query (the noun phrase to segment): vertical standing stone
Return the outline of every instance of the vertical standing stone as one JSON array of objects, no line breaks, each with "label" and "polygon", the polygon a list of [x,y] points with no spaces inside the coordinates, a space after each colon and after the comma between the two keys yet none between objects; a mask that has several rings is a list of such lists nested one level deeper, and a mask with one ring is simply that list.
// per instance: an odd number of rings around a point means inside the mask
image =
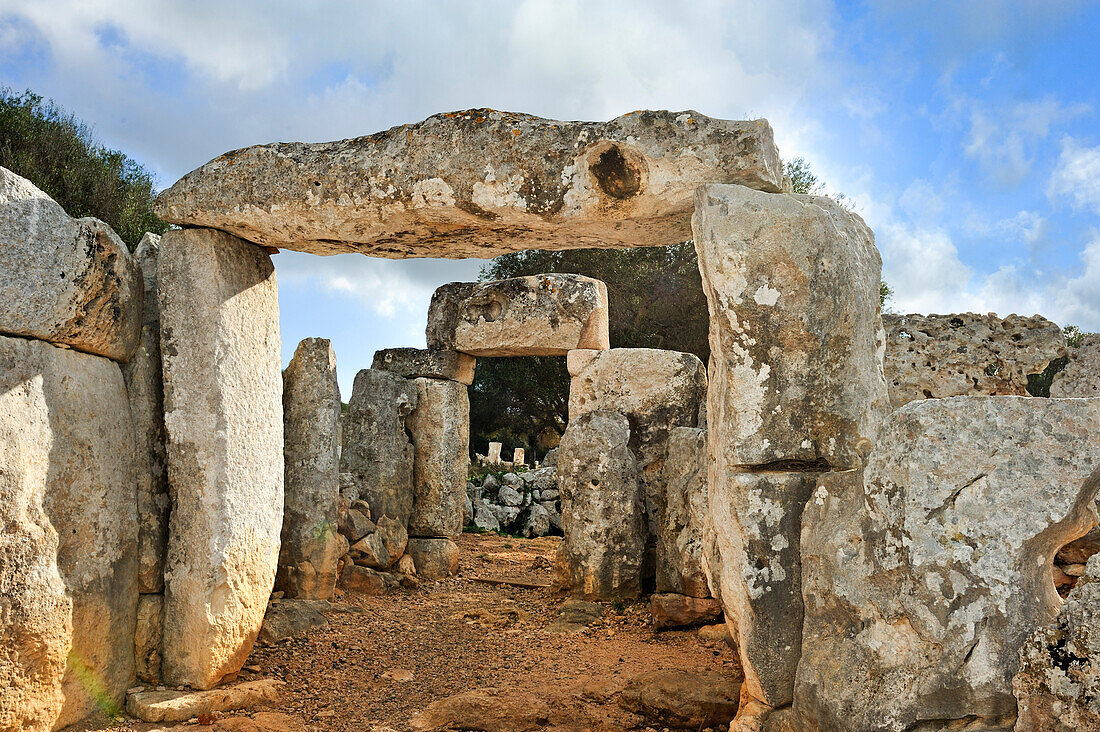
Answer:
[{"label": "vertical standing stone", "polygon": [[558,551],[557,583],[577,596],[592,599],[636,598],[642,593],[642,570],[646,539],[646,532],[638,463],[629,447],[631,432],[628,420],[622,414],[598,409],[571,422],[561,440],[557,462],[558,485],[560,490],[564,539]]},{"label": "vertical standing stone", "polygon": [[761,193],[741,186],[708,184],[697,188],[693,232],[710,318],[711,369],[707,408],[710,512],[721,565],[721,595],[728,621],[735,632],[746,679],[738,726],[747,730],[777,707],[792,703],[802,630],[799,537],[803,505],[821,473],[859,467],[888,405],[882,362],[884,343],[879,307],[880,261],[870,229],[856,216],[826,197]]},{"label": "vertical standing stone", "polygon": [[665,490],[664,511],[657,530],[656,588],[658,593],[674,593],[703,598],[711,596],[704,564],[703,522],[708,510],[706,430],[688,427],[676,427],[669,432],[667,453],[662,472],[662,480]]},{"label": "vertical standing stone", "polygon": [[419,378],[411,381],[417,391],[416,408],[408,419],[408,426],[415,452],[414,465],[414,500],[408,527],[410,537],[427,538],[431,537],[454,538],[461,534],[466,482],[469,465],[469,401],[466,387],[456,382]]},{"label": "vertical standing stone", "polygon": [[157,265],[160,237],[147,232],[133,254],[141,268],[144,282],[144,309],[140,345],[123,370],[137,441],[139,468],[137,491],[139,546],[138,552],[139,588],[142,593],[163,593],[164,557],[166,549],[169,499],[166,464],[159,306],[157,296]]},{"label": "vertical standing stone", "polygon": [[513,465],[520,466],[525,465],[525,450],[522,448],[515,448],[513,458]]},{"label": "vertical standing stone", "polygon": [[0,337],[0,519],[4,528],[0,536],[0,679],[0,729],[47,729],[70,725],[96,710],[97,705],[120,705],[134,674],[133,644],[137,601],[136,561],[137,541],[135,441],[120,367],[110,360],[52,346],[42,341]]},{"label": "vertical standing stone", "polygon": [[497,464],[501,462],[502,443],[498,442],[490,442],[488,448],[488,453],[486,462],[490,464]]},{"label": "vertical standing stone", "polygon": [[281,546],[276,588],[285,592],[288,598],[331,599],[335,587],[339,547],[337,506],[339,495],[339,419],[341,404],[334,351],[327,339],[310,338],[302,341],[284,374],[283,399],[284,421],[284,510]]},{"label": "vertical standing stone", "polygon": [[283,421],[277,284],[270,257],[258,247],[220,231],[205,229],[172,230],[162,238],[158,274],[169,483],[172,501],[166,567],[163,673],[166,683],[207,689],[241,668],[258,633],[276,574],[283,503]]},{"label": "vertical standing stone", "polygon": [[355,377],[348,411],[343,420],[342,435],[341,471],[348,482],[344,489],[348,500],[362,499],[369,504],[371,516],[376,519],[389,516],[406,526],[413,509],[413,472],[414,452],[406,425],[407,418],[417,406],[417,390],[412,383],[389,372],[373,369],[362,369]]}]

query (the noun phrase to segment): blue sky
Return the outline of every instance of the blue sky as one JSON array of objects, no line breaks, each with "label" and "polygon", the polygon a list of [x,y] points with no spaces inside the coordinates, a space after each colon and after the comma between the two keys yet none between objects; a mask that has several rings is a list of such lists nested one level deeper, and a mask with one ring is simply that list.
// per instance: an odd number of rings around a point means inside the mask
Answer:
[{"label": "blue sky", "polygon": [[[832,191],[846,194],[875,231],[898,312],[1042,313],[1059,323],[1100,329],[1100,3],[976,0],[950,2],[794,0],[790,2],[573,2],[569,0],[471,3],[270,1],[0,0],[0,85],[41,92],[92,124],[101,140],[145,162],[165,188],[184,173],[231,148],[276,140],[326,140],[355,136],[422,119],[435,112],[484,106],[563,119],[607,119],[638,108],[693,109],[714,117],[770,119],[784,159],[803,155]],[[275,257],[280,285],[285,360],[304,336],[332,338],[346,396],[355,371],[368,366],[377,348],[421,345],[430,292],[442,282],[476,277],[481,261],[384,261],[353,255],[324,258],[285,252]]]}]

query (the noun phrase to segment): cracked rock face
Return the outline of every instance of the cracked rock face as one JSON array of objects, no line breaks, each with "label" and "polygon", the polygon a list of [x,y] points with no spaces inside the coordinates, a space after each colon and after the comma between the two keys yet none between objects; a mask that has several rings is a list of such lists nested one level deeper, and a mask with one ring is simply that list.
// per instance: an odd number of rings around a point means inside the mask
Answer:
[{"label": "cracked rock face", "polygon": [[434,295],[429,309],[426,333],[429,347],[435,349],[449,349],[477,356],[562,356],[574,349],[609,349],[608,298],[605,284],[601,281],[575,274],[541,274],[480,283],[450,283],[439,288]]},{"label": "cracked rock face", "polygon": [[438,114],[417,123],[358,138],[325,143],[274,143],[228,152],[185,176],[155,200],[154,213],[169,223],[217,228],[260,244],[320,254],[356,252],[382,257],[491,257],[518,250],[665,245],[689,239],[694,188],[701,181],[736,183],[767,191],[781,191],[787,185],[768,121],[734,121],[715,119],[693,112],[646,111],[629,113],[608,122],[567,122],[487,109]]},{"label": "cracked rock face", "polygon": [[909,730],[919,720],[949,720],[973,716],[992,729],[1010,729],[1017,710],[1010,683],[1019,666],[1018,651],[1035,628],[1051,622],[1061,603],[1051,578],[1052,559],[1057,549],[1088,531],[1096,520],[1094,500],[1098,487],[1100,457],[1095,450],[1100,429],[1100,400],[1031,399],[1018,397],[959,397],[908,403],[887,418],[861,478],[859,470],[822,475],[802,518],[802,587],[805,615],[794,705],[807,730]]},{"label": "cracked rock face", "polygon": [[1083,342],[1077,347],[1069,350],[1068,361],[1064,370],[1055,376],[1051,388],[1051,397],[1072,398],[1100,397],[1100,334],[1084,335]]},{"label": "cracked rock face", "polygon": [[983,315],[963,313],[948,315],[883,315],[883,323],[886,334],[885,374],[892,407],[896,408],[916,399],[976,395],[1010,395],[1027,396],[1028,374],[1041,374],[1051,361],[1066,355],[1064,338],[1059,326],[1040,316],[1025,317],[1012,315],[1002,319],[993,314]]},{"label": "cracked rock face", "polygon": [[24,178],[0,167],[0,291],[5,294],[0,306],[0,333],[43,340],[121,362],[129,361],[141,339],[143,287],[140,267],[116,234],[103,222],[93,218],[73,219],[52,199]]}]

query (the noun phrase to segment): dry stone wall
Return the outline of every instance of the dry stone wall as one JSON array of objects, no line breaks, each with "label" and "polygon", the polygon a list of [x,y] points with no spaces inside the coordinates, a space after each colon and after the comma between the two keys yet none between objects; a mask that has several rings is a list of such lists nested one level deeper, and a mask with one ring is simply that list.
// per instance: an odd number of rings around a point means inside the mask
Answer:
[{"label": "dry stone wall", "polygon": [[1074,398],[1100,397],[1100,334],[1086,334],[1078,347],[1069,349],[1067,363],[1063,371],[1055,375],[1051,388],[1051,397]]}]

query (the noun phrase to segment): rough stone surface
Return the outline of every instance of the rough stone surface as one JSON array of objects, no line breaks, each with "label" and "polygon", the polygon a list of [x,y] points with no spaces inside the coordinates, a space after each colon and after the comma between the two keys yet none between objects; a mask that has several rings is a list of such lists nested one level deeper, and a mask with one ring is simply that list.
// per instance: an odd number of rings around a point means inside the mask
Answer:
[{"label": "rough stone surface", "polygon": [[139,591],[143,593],[162,593],[164,586],[164,559],[166,550],[169,500],[165,449],[166,437],[164,422],[159,307],[157,296],[157,266],[160,237],[147,232],[135,250],[134,257],[140,266],[144,281],[143,316],[140,344],[131,359],[122,367],[136,436],[139,465],[137,496],[139,531]]},{"label": "rough stone surface", "polygon": [[696,730],[726,724],[738,709],[740,682],[715,673],[698,673],[675,670],[659,670],[641,674],[630,679],[620,698],[620,705],[629,711],[639,714],[652,724],[668,727]]},{"label": "rough stone surface", "polygon": [[137,608],[135,639],[134,643],[136,676],[139,681],[152,684],[159,684],[161,675],[160,670],[161,665],[160,648],[163,630],[163,613],[164,609],[163,594],[144,594],[139,597]]},{"label": "rough stone surface", "polygon": [[93,680],[106,703],[120,703],[134,672],[133,647],[137,600],[137,537],[135,440],[121,370],[112,361],[28,339],[0,337],[0,534],[0,722],[2,729],[46,730],[73,723],[95,710],[95,701],[84,681]]},{"label": "rough stone surface", "polygon": [[258,640],[264,643],[274,643],[301,635],[314,628],[328,626],[328,621],[311,599],[281,599],[271,601],[265,614]]},{"label": "rough stone surface", "polygon": [[620,413],[598,410],[571,420],[561,441],[556,469],[561,497],[564,538],[558,550],[556,583],[576,596],[591,599],[635,598],[642,593],[642,568],[646,539],[642,490],[637,462],[629,447],[631,432],[627,418]]},{"label": "rough stone surface", "polygon": [[1051,387],[1051,397],[1072,398],[1100,397],[1100,334],[1089,334],[1084,336],[1081,344],[1075,348],[1069,349],[1068,360],[1065,369],[1054,377]]},{"label": "rough stone surface", "polygon": [[413,507],[413,473],[414,451],[406,430],[406,419],[417,406],[417,391],[415,385],[391,373],[373,369],[363,369],[355,377],[348,412],[343,416],[341,470],[347,477],[355,495],[345,495],[349,500],[362,499],[370,505],[372,515],[376,517],[389,516],[407,525]]},{"label": "rough stone surface", "polygon": [[712,598],[702,598],[672,593],[659,593],[651,596],[650,609],[654,619],[654,627],[660,628],[685,627],[713,623],[722,617],[723,610],[720,602]]},{"label": "rough stone surface", "polygon": [[459,566],[459,550],[457,546],[452,540],[445,538],[410,538],[408,542],[407,551],[414,563],[416,574],[420,579],[431,580],[442,579],[457,574]]},{"label": "rough stone surface", "polygon": [[545,701],[531,694],[510,689],[472,689],[471,690],[432,702],[427,708],[413,715],[410,721],[411,730],[422,732],[441,729],[476,730],[482,732],[526,732],[543,728],[549,717],[550,709]]},{"label": "rough stone surface", "polygon": [[421,377],[451,380],[466,385],[472,384],[476,366],[476,358],[468,354],[452,350],[434,349],[392,348],[378,351],[374,355],[372,369],[388,371],[403,378],[416,378]]},{"label": "rough stone surface", "polygon": [[1013,679],[1013,690],[1018,703],[1017,732],[1071,732],[1100,729],[1100,555],[1089,560],[1087,571],[1072,590],[1052,623],[1035,631],[1028,639],[1020,652],[1020,670]]},{"label": "rough stone surface", "polygon": [[236,685],[207,691],[153,690],[129,694],[125,708],[132,715],[147,722],[182,722],[199,715],[247,708],[260,703],[278,701],[280,692],[285,682],[274,679],[263,679],[241,683]]},{"label": "rough stone surface", "polygon": [[920,720],[929,727],[965,717],[994,730],[1010,727],[1017,708],[1010,683],[1019,666],[1018,652],[1034,629],[1052,622],[1061,603],[1051,579],[1051,562],[1058,548],[1085,533],[1096,520],[1094,499],[1100,484],[1100,457],[1095,450],[1100,429],[1100,400],[1033,399],[1017,397],[959,397],[911,402],[887,417],[861,479],[859,470],[824,475],[802,517],[803,594],[806,614],[794,707],[807,729],[910,730]]},{"label": "rough stone surface", "polygon": [[743,467],[795,461],[845,468],[858,464],[857,444],[864,438],[872,439],[888,404],[882,369],[883,332],[879,316],[880,259],[870,230],[861,219],[827,197],[760,193],[741,186],[705,185],[699,188],[693,222],[694,238],[710,315],[711,385],[707,407],[712,476],[733,474]]},{"label": "rough stone surface", "polygon": [[398,579],[391,574],[347,562],[342,569],[339,579],[339,584],[342,588],[355,591],[370,596],[381,596],[396,589],[398,585]]},{"label": "rough stone surface", "polygon": [[476,356],[563,356],[573,349],[607,349],[609,345],[607,289],[603,282],[576,274],[542,274],[480,283],[454,283],[444,286],[433,299],[428,314],[427,334],[429,348],[456,350]]},{"label": "rough stone surface", "polygon": [[156,215],[171,223],[218,228],[261,244],[322,254],[354,251],[381,257],[490,257],[517,250],[664,245],[689,239],[693,189],[702,181],[737,183],[776,192],[788,186],[767,120],[739,122],[709,118],[694,112],[645,111],[629,113],[608,122],[566,122],[486,109],[437,114],[424,121],[359,138],[325,143],[277,143],[228,152],[185,176],[153,202]]},{"label": "rough stone surface", "polygon": [[140,268],[125,245],[105,223],[93,218],[71,219],[55,201],[25,179],[0,166],[0,292],[5,293],[0,305],[0,333],[40,339],[122,362],[128,361],[139,345],[142,326],[142,284]]},{"label": "rough stone surface", "polygon": [[406,527],[398,521],[388,516],[384,516],[377,522],[377,532],[390,559],[391,566],[397,562],[404,553],[407,547],[408,535]]},{"label": "rough stone surface", "polygon": [[276,589],[283,591],[288,598],[330,599],[335,588],[338,554],[338,523],[340,427],[339,422],[341,403],[335,356],[328,339],[310,338],[300,342],[283,376],[284,468],[284,509]]},{"label": "rough stone surface", "polygon": [[665,497],[662,513],[657,528],[656,590],[662,593],[678,593],[702,598],[711,596],[703,556],[704,550],[703,523],[708,511],[706,430],[689,427],[677,427],[670,430],[662,475]]},{"label": "rough stone surface", "polygon": [[1025,317],[1012,315],[1002,319],[993,314],[962,313],[945,315],[882,315],[886,338],[884,370],[892,407],[896,408],[912,400],[969,395],[1027,395],[1028,374],[1041,374],[1050,362],[1066,354],[1065,341],[1058,325],[1040,316]]},{"label": "rough stone surface", "polygon": [[414,449],[413,504],[408,523],[408,535],[420,537],[456,537],[461,533],[466,481],[469,465],[469,401],[466,386],[455,382],[421,378],[411,381],[417,393],[416,407],[407,422]]},{"label": "rough stone surface", "polygon": [[222,232],[205,229],[172,230],[162,237],[158,268],[169,482],[172,501],[166,567],[166,598],[162,668],[166,683],[207,689],[241,668],[259,631],[277,568],[283,504],[283,427],[278,295],[274,270],[269,256],[261,249]]}]

